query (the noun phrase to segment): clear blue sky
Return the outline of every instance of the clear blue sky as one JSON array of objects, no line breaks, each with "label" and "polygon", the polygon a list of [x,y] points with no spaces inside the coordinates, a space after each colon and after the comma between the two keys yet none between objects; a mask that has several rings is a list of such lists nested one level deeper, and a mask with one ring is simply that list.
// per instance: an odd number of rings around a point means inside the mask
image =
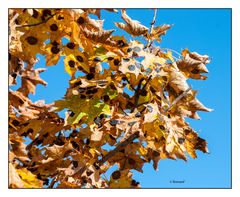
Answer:
[{"label": "clear blue sky", "polygon": [[[231,9],[160,9],[157,13],[157,18],[156,25],[165,24],[163,23],[175,25],[163,37],[160,47],[173,49],[179,52],[186,47],[191,51],[195,51],[201,54],[207,54],[212,58],[212,62],[208,66],[209,72],[207,81],[202,81],[188,80],[193,88],[199,91],[198,96],[199,100],[204,103],[207,107],[214,109],[212,113],[199,113],[202,119],[200,121],[188,119],[192,127],[199,132],[200,136],[208,141],[209,145],[210,154],[204,154],[198,151],[198,159],[193,159],[189,158],[188,162],[181,161],[165,160],[159,162],[159,171],[154,171],[152,164],[146,164],[143,169],[144,174],[134,171],[134,178],[140,182],[142,188],[227,188],[231,186]],[[47,103],[51,103],[55,100],[62,98],[68,85],[69,75],[64,71],[63,60],[58,65],[46,68],[49,69],[40,76],[48,82],[47,88],[38,84],[36,94],[29,97],[34,101],[44,99]],[[127,9],[127,13],[133,18],[142,22],[145,26],[149,26],[153,16],[153,10],[147,9]],[[104,28],[109,29],[115,28],[113,22],[122,21],[120,14],[103,11],[102,18],[105,19]],[[37,67],[45,67],[45,63],[43,59],[38,63]],[[180,181],[186,181],[182,184],[170,183],[171,180]],[[121,34],[126,35],[123,31],[117,31],[116,34]],[[110,176],[110,172],[106,175]],[[131,37],[127,36],[128,40]]]}]

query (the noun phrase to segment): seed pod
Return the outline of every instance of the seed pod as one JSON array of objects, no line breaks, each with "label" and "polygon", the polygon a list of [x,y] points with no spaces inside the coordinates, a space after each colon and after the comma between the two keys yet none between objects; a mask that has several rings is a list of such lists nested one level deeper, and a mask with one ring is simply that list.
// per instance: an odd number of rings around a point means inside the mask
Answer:
[{"label": "seed pod", "polygon": [[51,43],[53,46],[58,46],[60,44],[58,42],[54,41]]},{"label": "seed pod", "polygon": [[14,126],[17,126],[21,123],[17,120],[13,120],[12,123]]},{"label": "seed pod", "polygon": [[179,137],[178,139],[178,143],[181,144],[183,144],[185,142],[185,138]]},{"label": "seed pod", "polygon": [[30,127],[27,131],[27,134],[33,133],[34,130],[31,128]]},{"label": "seed pod", "polygon": [[103,98],[104,102],[108,102],[110,99],[111,98],[107,95],[104,95]]},{"label": "seed pod", "polygon": [[110,61],[114,59],[114,57],[108,57],[107,59]]},{"label": "seed pod", "polygon": [[153,156],[156,157],[160,156],[160,153],[156,151],[153,151]]},{"label": "seed pod", "polygon": [[97,169],[95,170],[99,170],[100,168],[99,163],[96,163],[96,162],[92,165]]},{"label": "seed pod", "polygon": [[60,15],[59,15],[57,19],[60,20],[64,19],[64,17]]},{"label": "seed pod", "polygon": [[128,53],[132,51],[133,49],[132,48],[128,48],[127,51]]},{"label": "seed pod", "polygon": [[71,61],[68,61],[69,66],[72,68],[75,66],[75,62],[73,60],[69,60]]},{"label": "seed pod", "polygon": [[37,10],[36,9],[32,9],[33,11],[32,17],[35,18],[37,18],[39,14]]},{"label": "seed pod", "polygon": [[69,42],[69,44],[68,42],[66,46],[70,49],[74,49],[75,45],[73,42]]},{"label": "seed pod", "polygon": [[89,176],[94,173],[92,172],[94,171],[89,170],[88,169],[86,173],[88,177]]},{"label": "seed pod", "polygon": [[74,83],[74,86],[79,86],[83,83],[82,82],[80,79],[78,82]]},{"label": "seed pod", "polygon": [[131,183],[132,186],[138,186],[139,182],[135,182],[137,181],[133,179]]},{"label": "seed pod", "polygon": [[147,92],[148,94],[147,89],[146,91],[145,89],[141,91],[140,94],[142,96],[147,96]]},{"label": "seed pod", "polygon": [[123,58],[124,63],[125,62],[129,62],[131,60],[128,58]]},{"label": "seed pod", "polygon": [[84,94],[80,95],[81,100],[82,99],[86,99],[86,95],[82,95]]},{"label": "seed pod", "polygon": [[77,20],[77,22],[79,25],[83,24],[85,20],[84,19],[84,18],[80,16]]},{"label": "seed pod", "polygon": [[50,30],[53,31],[57,31],[58,30],[58,26],[55,24],[51,24],[50,26]]},{"label": "seed pod", "polygon": [[51,49],[51,51],[53,54],[57,54],[61,51],[60,50],[57,46],[53,46]]},{"label": "seed pod", "polygon": [[96,57],[92,60],[95,62],[101,62],[101,58],[97,57]]},{"label": "seed pod", "polygon": [[87,80],[90,80],[94,78],[94,74],[92,73],[90,73],[86,75]]},{"label": "seed pod", "polygon": [[118,59],[114,59],[114,61],[113,62],[115,66],[118,66],[120,62],[120,60]]},{"label": "seed pod", "polygon": [[79,146],[75,141],[71,141],[71,143],[74,149],[75,149],[79,150]]},{"label": "seed pod", "polygon": [[159,127],[161,130],[165,130],[165,127],[162,125],[159,126]]},{"label": "seed pod", "polygon": [[26,38],[27,42],[31,45],[36,45],[38,43],[38,39],[36,37],[30,36]]},{"label": "seed pod", "polygon": [[74,160],[72,162],[74,168],[77,168],[78,166],[78,162]]},{"label": "seed pod", "polygon": [[136,161],[134,159],[130,158],[128,158],[128,163],[131,165],[135,165]]},{"label": "seed pod", "polygon": [[118,40],[117,44],[118,44],[119,47],[122,47],[126,45],[123,40]]},{"label": "seed pod", "polygon": [[51,15],[51,10],[49,9],[44,9],[42,13],[43,16],[46,16]]},{"label": "seed pod", "polygon": [[112,176],[112,178],[116,180],[120,178],[121,176],[121,172],[118,170],[117,170],[113,172],[111,176]]}]

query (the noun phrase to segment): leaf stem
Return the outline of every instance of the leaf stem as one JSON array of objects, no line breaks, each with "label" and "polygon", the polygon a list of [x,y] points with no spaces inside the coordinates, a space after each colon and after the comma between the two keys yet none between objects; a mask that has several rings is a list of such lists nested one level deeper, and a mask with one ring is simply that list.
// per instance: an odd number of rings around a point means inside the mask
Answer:
[{"label": "leaf stem", "polygon": [[57,14],[54,14],[52,15],[48,18],[47,19],[42,21],[38,23],[30,24],[18,26],[18,28],[25,27],[30,27],[39,25],[45,23],[49,20],[54,16]]},{"label": "leaf stem", "polygon": [[144,79],[145,78],[141,78],[139,81],[138,85],[135,91],[134,98],[135,98],[134,101],[134,108],[130,111],[133,112],[135,108],[137,108],[139,97],[139,96],[141,89],[141,84]]}]

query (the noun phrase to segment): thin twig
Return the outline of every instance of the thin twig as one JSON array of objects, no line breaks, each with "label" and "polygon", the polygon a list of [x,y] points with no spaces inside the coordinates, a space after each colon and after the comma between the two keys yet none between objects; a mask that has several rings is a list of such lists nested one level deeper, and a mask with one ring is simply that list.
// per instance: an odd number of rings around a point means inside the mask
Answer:
[{"label": "thin twig", "polygon": [[[139,131],[136,132],[131,135],[126,139],[122,142],[117,145],[115,149],[109,152],[103,157],[95,162],[94,164],[95,168],[96,166],[99,167],[107,161],[117,153],[122,150],[129,144],[137,138],[139,137]],[[79,169],[81,170],[77,171],[73,176],[72,174],[73,178],[75,176],[81,176],[84,171],[87,170],[88,167],[86,165],[83,167]]]},{"label": "thin twig", "polygon": [[135,89],[132,85],[128,79],[127,77],[126,79],[125,79],[133,90],[135,90]]},{"label": "thin twig", "polygon": [[[150,32],[150,38],[152,35],[152,31],[154,27],[154,25],[156,21],[157,10],[155,7],[154,12],[154,14],[153,19],[151,23]],[[152,41],[149,39],[147,44],[145,48],[147,48],[151,46],[152,45]]]},{"label": "thin twig", "polygon": [[150,75],[147,80],[142,89],[140,90],[144,90],[146,87],[146,86],[149,82],[152,77],[152,75]]},{"label": "thin twig", "polygon": [[138,102],[140,94],[140,92],[144,90],[152,77],[152,75],[150,75],[147,80],[145,84],[144,84],[142,88],[141,87],[142,82],[144,79],[145,78],[140,79],[139,83],[138,84],[137,89],[135,91],[134,98],[135,96],[134,103],[134,108],[130,111],[132,112],[139,106]]},{"label": "thin twig", "polygon": [[144,79],[145,78],[141,78],[139,81],[138,85],[135,91],[134,98],[135,98],[134,101],[134,108],[130,111],[133,112],[135,108],[137,108],[139,98],[141,89],[141,84]]},{"label": "thin twig", "polygon": [[56,181],[57,175],[55,175],[50,184],[48,187],[49,188],[53,188],[54,184],[58,181]]},{"label": "thin twig", "polygon": [[123,109],[120,104],[119,107],[123,112],[126,116],[129,116]]},{"label": "thin twig", "polygon": [[192,89],[190,86],[189,88],[177,97],[170,105],[167,110],[168,111],[179,101],[185,96],[186,96],[188,92]]},{"label": "thin twig", "polygon": [[154,14],[153,19],[151,23],[150,34],[152,33],[153,28],[156,21],[156,18],[157,10],[155,7],[154,12]]},{"label": "thin twig", "polygon": [[[181,57],[183,56],[181,54],[175,50],[166,48],[162,48],[162,50],[166,50],[171,51],[175,53]],[[178,57],[177,59],[179,59]]]},{"label": "thin twig", "polygon": [[111,151],[107,154],[101,159],[96,162],[100,167],[103,164],[112,157],[118,152],[122,150],[129,144],[134,140],[139,137],[139,131],[138,131],[136,132],[131,135],[125,140],[123,142],[119,143],[115,149]]},{"label": "thin twig", "polygon": [[39,25],[45,23],[54,16],[57,14],[54,14],[50,16],[50,17],[45,20],[38,23],[30,24],[18,26],[18,28],[25,27],[30,27]]}]

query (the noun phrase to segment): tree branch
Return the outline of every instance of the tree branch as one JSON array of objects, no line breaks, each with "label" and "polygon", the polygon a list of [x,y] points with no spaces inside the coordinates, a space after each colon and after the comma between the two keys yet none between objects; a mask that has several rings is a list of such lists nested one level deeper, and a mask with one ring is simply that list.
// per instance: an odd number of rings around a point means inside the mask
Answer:
[{"label": "tree branch", "polygon": [[55,175],[48,187],[49,188],[53,188],[54,184],[57,182],[56,178],[58,177]]},{"label": "tree branch", "polygon": [[126,79],[125,79],[133,90],[135,90],[135,89],[130,82],[126,76]]},{"label": "tree branch", "polygon": [[[157,10],[155,7],[154,12],[154,14],[153,19],[151,23],[150,32],[150,36],[151,38],[153,27],[154,29],[154,25],[156,21]],[[147,44],[145,48],[147,48],[151,46],[152,45],[152,41],[149,39]]]},{"label": "tree branch", "polygon": [[150,75],[147,80],[142,89],[140,90],[144,90],[146,87],[146,86],[149,82],[152,77],[152,75]]},{"label": "tree branch", "polygon": [[153,19],[151,23],[150,33],[150,35],[152,31],[155,23],[156,22],[156,18],[157,10],[155,7],[154,12],[154,14]]},{"label": "tree branch", "polygon": [[112,157],[118,152],[122,150],[135,139],[139,137],[139,131],[138,131],[134,133],[127,138],[127,139],[120,143],[119,144],[115,149],[111,151],[107,154],[101,159],[96,162],[94,162],[100,166],[106,162],[106,161]]},{"label": "tree branch", "polygon": [[[134,97],[135,95],[134,107],[131,111],[131,112],[135,111],[133,110],[139,106],[138,102],[140,93],[140,92],[144,90],[152,77],[152,75],[150,75],[147,80],[143,87],[141,89],[141,84],[144,79],[143,77],[139,82],[139,83],[135,92],[135,94]],[[145,104],[144,102],[143,104]]]},{"label": "tree branch", "polygon": [[[125,140],[117,145],[117,147],[113,150],[109,152],[101,159],[98,160],[93,164],[95,168],[101,168],[99,167],[112,157],[118,152],[122,150],[129,144],[134,140],[139,137],[139,131],[136,132],[131,135]],[[81,176],[82,173],[86,170],[87,170],[88,167],[86,165],[83,167],[73,175],[71,176],[77,176],[75,175]]]},{"label": "tree branch", "polygon": [[141,89],[141,84],[144,79],[145,78],[141,78],[139,81],[138,85],[135,91],[134,98],[134,108],[130,111],[133,112],[135,108],[137,108],[139,97],[139,96]]}]

